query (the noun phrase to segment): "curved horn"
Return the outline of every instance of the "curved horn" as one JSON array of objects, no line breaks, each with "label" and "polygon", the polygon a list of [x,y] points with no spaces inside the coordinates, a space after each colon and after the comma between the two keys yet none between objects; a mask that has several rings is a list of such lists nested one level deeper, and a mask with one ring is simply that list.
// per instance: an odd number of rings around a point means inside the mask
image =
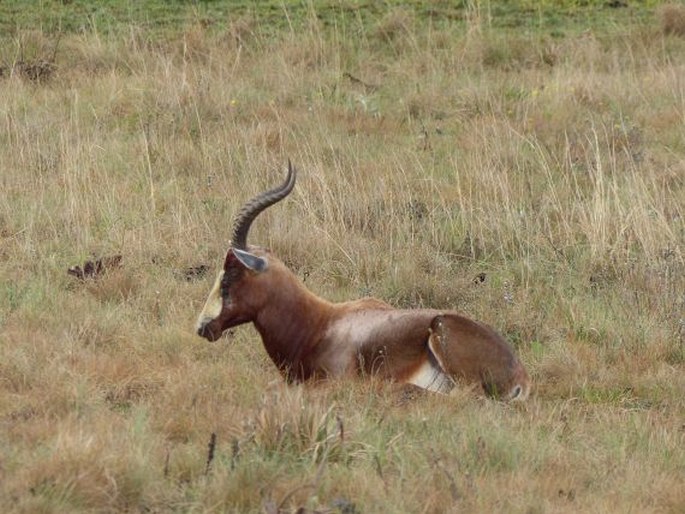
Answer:
[{"label": "curved horn", "polygon": [[288,174],[285,181],[282,185],[262,193],[247,202],[240,210],[234,222],[233,234],[231,244],[233,248],[245,250],[247,237],[250,227],[255,218],[264,210],[274,204],[286,197],[294,187],[296,178],[296,170],[288,159]]}]

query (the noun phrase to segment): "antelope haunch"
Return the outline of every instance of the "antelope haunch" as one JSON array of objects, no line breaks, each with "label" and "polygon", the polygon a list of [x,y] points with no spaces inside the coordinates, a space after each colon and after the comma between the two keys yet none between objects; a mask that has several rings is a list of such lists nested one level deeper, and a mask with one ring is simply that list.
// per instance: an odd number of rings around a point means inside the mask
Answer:
[{"label": "antelope haunch", "polygon": [[246,203],[235,220],[232,241],[224,263],[197,322],[197,334],[211,341],[217,340],[226,329],[252,321],[260,334],[267,352],[287,381],[296,381],[359,374],[373,374],[402,383],[409,383],[431,391],[447,393],[460,381],[480,385],[485,394],[504,399],[526,399],[530,388],[529,376],[507,342],[491,328],[453,312],[428,309],[398,310],[377,299],[368,298],[337,304],[331,303],[311,293],[281,261],[266,249],[246,244],[247,235],[251,224],[260,212],[286,197],[294,187],[296,172],[289,162],[287,179],[281,186],[265,192]]}]

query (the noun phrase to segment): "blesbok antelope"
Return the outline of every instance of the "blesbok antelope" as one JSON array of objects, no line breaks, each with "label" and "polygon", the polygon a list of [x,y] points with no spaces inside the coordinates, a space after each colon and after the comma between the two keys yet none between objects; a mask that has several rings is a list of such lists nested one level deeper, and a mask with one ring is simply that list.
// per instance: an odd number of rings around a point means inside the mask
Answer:
[{"label": "blesbok antelope", "polygon": [[296,171],[289,162],[287,178],[282,185],[258,195],[243,206],[235,220],[232,239],[224,263],[197,322],[197,334],[211,341],[217,340],[225,330],[251,321],[261,336],[267,352],[286,380],[299,382],[322,377],[374,374],[398,382],[412,384],[431,391],[447,393],[460,381],[480,385],[485,394],[504,399],[526,399],[530,388],[529,376],[507,342],[491,328],[453,312],[430,309],[399,310],[373,297],[337,304],[329,302],[315,295],[269,250],[247,244],[248,230],[258,214],[287,196],[295,185]]}]

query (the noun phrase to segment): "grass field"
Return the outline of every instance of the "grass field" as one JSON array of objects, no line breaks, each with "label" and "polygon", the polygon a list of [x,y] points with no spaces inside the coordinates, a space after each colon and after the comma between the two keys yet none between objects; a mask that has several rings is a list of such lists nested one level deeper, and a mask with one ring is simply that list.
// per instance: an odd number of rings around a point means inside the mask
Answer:
[{"label": "grass field", "polygon": [[[685,6],[650,2],[387,2],[382,8],[371,2],[72,2],[0,2],[0,503],[2,512],[324,512],[349,514],[399,512],[685,512]],[[289,157],[301,172],[293,195],[256,221],[249,241],[270,247],[317,293],[336,302],[372,294],[399,307],[453,308],[493,326],[512,342],[536,384],[530,400],[517,406],[483,399],[466,390],[447,396],[405,397],[395,385],[366,380],[286,388],[252,327],[241,327],[212,345],[194,334],[194,323],[226,251],[234,213],[247,198],[281,180]],[[66,270],[91,258],[122,254],[122,266],[94,279],[79,281]],[[186,277],[188,267],[210,266],[206,277]]]}]

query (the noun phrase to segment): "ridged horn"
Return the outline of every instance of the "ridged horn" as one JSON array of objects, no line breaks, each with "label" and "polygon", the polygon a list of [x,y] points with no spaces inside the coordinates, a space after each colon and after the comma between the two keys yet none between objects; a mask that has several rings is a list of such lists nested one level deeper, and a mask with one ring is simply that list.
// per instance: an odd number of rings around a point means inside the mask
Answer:
[{"label": "ridged horn", "polygon": [[292,190],[295,184],[296,178],[296,170],[291,164],[290,160],[288,160],[288,173],[285,182],[279,186],[260,194],[249,201],[242,207],[235,219],[231,244],[233,248],[245,250],[248,232],[253,221],[262,211],[286,197]]}]

